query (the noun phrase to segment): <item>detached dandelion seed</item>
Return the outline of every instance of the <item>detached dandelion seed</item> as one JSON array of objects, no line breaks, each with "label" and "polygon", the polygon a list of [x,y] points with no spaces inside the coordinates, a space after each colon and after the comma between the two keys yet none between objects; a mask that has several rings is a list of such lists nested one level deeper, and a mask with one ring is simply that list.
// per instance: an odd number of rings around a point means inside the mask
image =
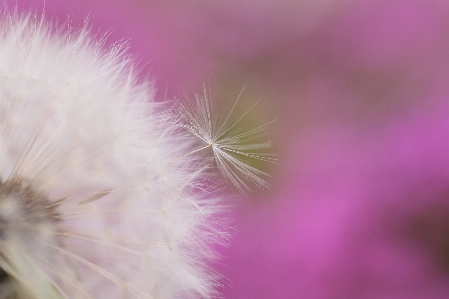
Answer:
[{"label": "detached dandelion seed", "polygon": [[276,159],[273,154],[267,153],[264,151],[271,146],[270,142],[258,142],[254,143],[253,140],[257,140],[261,135],[274,120],[243,132],[238,130],[240,123],[247,115],[259,102],[254,103],[246,112],[239,116],[236,121],[231,122],[231,117],[242,94],[243,90],[239,95],[224,120],[220,122],[211,100],[211,97],[206,86],[203,90],[203,95],[196,95],[193,101],[188,99],[184,105],[181,101],[181,111],[184,121],[184,128],[194,136],[203,142],[202,146],[191,153],[210,148],[219,170],[226,179],[244,196],[251,189],[247,182],[251,182],[261,188],[268,188],[270,184],[263,178],[270,175],[254,167],[249,164],[241,159],[256,160],[272,163],[276,163]]},{"label": "detached dandelion seed", "polygon": [[260,131],[262,127],[231,137],[223,138],[227,120],[214,132],[208,104],[190,108],[195,112],[183,114],[189,121],[187,127],[194,134],[186,137],[175,120],[179,118],[167,103],[153,102],[153,84],[139,81],[127,56],[125,44],[115,44],[108,50],[103,50],[104,36],[94,41],[87,28],[65,32],[33,14],[24,15],[10,14],[4,9],[0,22],[0,299],[13,298],[51,299],[70,298],[210,298],[216,295],[217,275],[206,266],[207,261],[218,257],[209,244],[226,243],[226,231],[218,216],[224,209],[221,199],[210,191],[204,182],[208,180],[207,165],[192,154],[202,149],[192,147],[197,137],[208,142],[222,171],[235,186],[246,186],[236,170],[263,188],[268,184],[260,178],[263,173],[235,158],[233,154],[269,159],[247,152],[263,145],[239,145],[239,141]]}]

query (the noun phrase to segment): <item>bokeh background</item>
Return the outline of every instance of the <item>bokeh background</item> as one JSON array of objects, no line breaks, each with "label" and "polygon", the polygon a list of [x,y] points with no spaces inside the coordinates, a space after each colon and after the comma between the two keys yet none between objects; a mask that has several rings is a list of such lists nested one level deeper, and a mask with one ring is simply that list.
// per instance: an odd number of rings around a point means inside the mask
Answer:
[{"label": "bokeh background", "polygon": [[155,79],[159,99],[181,97],[185,91],[191,94],[201,91],[204,82],[208,82],[217,101],[233,103],[244,86],[243,100],[253,102],[263,99],[251,116],[261,123],[278,117],[266,137],[274,141],[273,149],[279,156],[279,164],[267,168],[272,175],[270,190],[255,190],[249,198],[236,200],[231,215],[234,230],[230,248],[220,248],[223,258],[215,267],[224,276],[220,290],[224,299],[269,298],[297,299],[380,298],[449,298],[449,2],[411,1],[128,1],[57,0],[28,1],[5,1],[19,10],[44,10],[47,17],[76,28],[89,16],[93,32],[103,33],[109,31],[108,43],[120,40],[129,40],[130,51],[145,76]]}]

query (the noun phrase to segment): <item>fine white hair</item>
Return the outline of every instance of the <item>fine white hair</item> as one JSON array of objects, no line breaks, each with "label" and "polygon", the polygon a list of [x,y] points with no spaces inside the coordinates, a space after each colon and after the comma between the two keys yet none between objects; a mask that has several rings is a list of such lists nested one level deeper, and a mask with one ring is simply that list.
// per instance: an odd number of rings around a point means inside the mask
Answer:
[{"label": "fine white hair", "polygon": [[208,179],[207,163],[194,155],[197,136],[182,129],[182,117],[168,104],[154,102],[154,86],[148,82],[140,82],[126,53],[126,44],[118,43],[104,50],[104,38],[94,39],[86,27],[76,31],[58,29],[37,15],[2,12],[0,24],[0,260],[2,298],[14,295],[27,298],[209,298],[216,295],[216,275],[207,266],[207,261],[217,257],[210,245],[225,242],[225,233],[217,215],[223,211],[222,201],[203,182]]}]

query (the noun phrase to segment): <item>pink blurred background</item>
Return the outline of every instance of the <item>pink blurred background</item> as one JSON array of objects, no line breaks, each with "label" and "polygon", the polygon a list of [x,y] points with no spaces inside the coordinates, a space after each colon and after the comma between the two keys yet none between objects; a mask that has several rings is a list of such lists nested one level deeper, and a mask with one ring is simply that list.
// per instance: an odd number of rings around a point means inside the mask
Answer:
[{"label": "pink blurred background", "polygon": [[[179,96],[186,90],[191,94],[200,91],[203,82],[211,80],[212,90],[219,100],[227,99],[232,104],[245,84],[244,99],[251,101],[263,98],[256,112],[262,122],[278,117],[270,132],[280,162],[271,168],[273,188],[268,191],[255,191],[250,198],[236,201],[233,213],[235,232],[229,248],[221,249],[223,260],[214,267],[225,276],[220,291],[225,299],[264,298],[386,298],[449,298],[449,4],[445,2],[368,1],[130,1],[77,1],[45,0],[45,15],[78,28],[88,15],[94,32],[102,33],[111,29],[109,41],[129,40],[130,52],[141,67],[141,72],[156,80],[159,98]],[[44,1],[19,1],[5,1],[11,6],[42,11]]]}]

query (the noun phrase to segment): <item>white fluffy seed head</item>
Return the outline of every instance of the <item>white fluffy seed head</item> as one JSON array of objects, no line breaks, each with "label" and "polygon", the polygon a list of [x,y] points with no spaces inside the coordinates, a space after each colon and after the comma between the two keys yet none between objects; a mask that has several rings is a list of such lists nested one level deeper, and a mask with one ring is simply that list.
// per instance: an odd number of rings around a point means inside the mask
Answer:
[{"label": "white fluffy seed head", "polygon": [[125,44],[116,44],[106,51],[102,49],[103,42],[90,39],[88,29],[65,32],[53,27],[41,17],[3,13],[0,23],[0,282],[1,298],[8,298],[9,294],[24,298],[150,298],[214,297],[215,276],[204,264],[216,256],[209,244],[224,241],[224,234],[217,225],[217,214],[223,210],[219,198],[209,193],[201,182],[205,177],[205,163],[186,154],[193,151],[194,140],[179,129],[178,118],[165,105],[153,101],[154,90],[151,84],[138,82],[131,63],[125,53]]}]

